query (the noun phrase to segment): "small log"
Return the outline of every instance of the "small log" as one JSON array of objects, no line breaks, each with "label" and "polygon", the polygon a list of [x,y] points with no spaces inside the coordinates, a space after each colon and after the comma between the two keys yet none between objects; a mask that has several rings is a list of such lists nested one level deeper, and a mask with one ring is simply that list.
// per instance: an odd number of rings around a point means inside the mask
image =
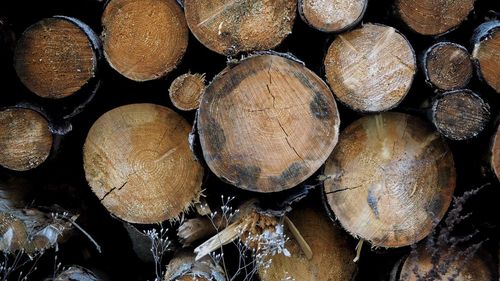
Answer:
[{"label": "small log", "polygon": [[327,80],[337,98],[343,103],[354,110],[364,112],[375,112],[388,110],[398,105],[406,95],[412,83],[416,70],[416,61],[413,48],[403,35],[394,28],[378,24],[366,24],[359,28],[340,35],[332,42],[325,57],[324,64]]},{"label": "small log", "polygon": [[186,251],[183,251],[176,254],[172,260],[168,264],[165,276],[163,280],[168,281],[226,281],[225,275],[223,269],[217,264],[216,264],[208,257],[196,261],[194,254]]},{"label": "small log", "polygon": [[198,120],[199,135],[204,157],[209,167],[218,177],[240,188],[258,192],[276,192],[291,188],[302,182],[312,174],[322,165],[337,142],[339,117],[335,101],[327,85],[311,71],[298,62],[276,55],[259,55],[245,59],[235,66],[221,72],[208,87],[200,105]]},{"label": "small log", "polygon": [[302,20],[315,29],[325,32],[333,32],[338,33],[351,28],[360,22],[366,10],[368,2],[367,0],[337,0],[333,1],[327,0],[298,0],[298,10]]},{"label": "small log", "polygon": [[469,90],[457,90],[446,92],[439,95],[433,100],[431,112],[431,119],[437,130],[446,137],[453,140],[465,140],[475,137],[484,130],[490,119],[490,106],[480,96]]},{"label": "small log", "polygon": [[473,34],[472,41],[473,50],[472,55],[479,78],[492,88],[498,93],[500,93],[500,75],[497,74],[500,72],[500,20],[495,20],[486,22],[477,27]]},{"label": "small log", "polygon": [[241,52],[245,52],[272,49],[280,43],[292,32],[292,28],[295,20],[297,4],[297,0],[271,0],[267,1],[261,0],[238,1],[226,0],[184,0],[184,6],[187,23],[194,36],[204,45],[209,49],[215,52],[229,56],[235,55]]},{"label": "small log", "polygon": [[422,68],[427,82],[429,83],[438,89],[446,91],[461,89],[466,87],[473,75],[473,67],[471,58],[466,48],[458,44],[450,42],[439,42],[428,48],[425,52],[422,59]]},{"label": "small log", "polygon": [[490,256],[483,250],[468,253],[467,249],[457,248],[445,248],[441,249],[437,256],[433,258],[432,253],[421,245],[416,251],[411,253],[406,259],[402,267],[399,280],[404,281],[437,280],[446,280],[465,281],[469,280],[480,281],[486,281],[495,280],[495,266]]},{"label": "small log", "polygon": [[110,66],[122,75],[134,81],[146,81],[156,79],[164,76],[174,69],[180,62],[186,50],[188,43],[188,30],[183,12],[175,0],[112,0],[107,3],[101,20],[103,27],[102,38],[105,56]]},{"label": "small log", "polygon": [[57,276],[54,280],[55,281],[99,281],[100,279],[94,273],[87,269],[79,266],[72,266],[59,273]]},{"label": "small log", "polygon": [[98,60],[100,59],[100,42],[96,34],[85,23],[73,18],[61,16],[56,16],[49,18],[45,18],[29,27],[18,40],[14,54],[14,67],[22,83],[32,92],[41,97],[47,98],[58,99],[73,95],[89,82],[97,73]]},{"label": "small log", "polygon": [[188,111],[198,109],[200,104],[201,98],[205,91],[205,75],[196,73],[195,74],[187,73],[176,78],[172,83],[169,89],[169,95],[173,105],[177,108],[184,111]]},{"label": "small log", "polygon": [[338,281],[351,280],[356,268],[354,261],[353,263],[354,254],[344,234],[338,229],[334,227],[328,217],[320,211],[312,209],[296,209],[289,214],[290,219],[299,231],[301,236],[311,248],[312,256],[308,258],[302,249],[295,235],[290,232],[290,226],[287,230],[287,236],[290,239],[285,243],[286,248],[290,253],[290,257],[280,254],[268,258],[272,260],[270,268],[259,268],[258,273],[261,281],[278,281],[285,280],[285,274],[295,280],[322,281]]},{"label": "small log", "polygon": [[491,142],[489,149],[489,160],[491,168],[491,169],[499,181],[500,179],[500,125],[497,125],[496,129],[492,137]]},{"label": "small log", "polygon": [[455,0],[451,1],[443,0],[395,0],[395,8],[401,19],[411,30],[422,35],[442,35],[458,27],[467,17],[474,8],[474,4],[475,0]]},{"label": "small log", "polygon": [[350,124],[341,134],[339,143],[325,165],[325,174],[327,179],[324,183],[324,190],[327,203],[345,229],[354,236],[371,242],[374,246],[389,247],[401,247],[415,243],[428,235],[437,221],[441,220],[450,204],[455,187],[456,175],[452,153],[445,142],[428,125],[418,118],[403,113],[385,113],[363,117]]},{"label": "small log", "polygon": [[195,201],[200,197],[203,174],[203,168],[193,157],[188,144],[188,135],[191,129],[190,125],[179,115],[166,107],[150,104],[133,104],[116,108],[106,113],[97,120],[89,131],[84,147],[84,167],[87,181],[103,205],[114,215],[128,222],[135,223],[155,223],[175,219]]},{"label": "small log", "polygon": [[24,108],[8,108],[0,111],[0,165],[6,168],[17,171],[26,171],[37,167],[46,161],[50,154],[53,146],[53,136],[49,128],[49,122],[44,116],[35,110]]}]

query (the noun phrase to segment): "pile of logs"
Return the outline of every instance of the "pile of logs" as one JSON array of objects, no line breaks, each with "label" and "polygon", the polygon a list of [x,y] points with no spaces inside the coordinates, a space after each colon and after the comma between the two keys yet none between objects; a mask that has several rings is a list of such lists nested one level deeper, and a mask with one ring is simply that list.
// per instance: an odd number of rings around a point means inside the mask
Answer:
[{"label": "pile of logs", "polygon": [[[0,279],[23,278],[22,267],[7,270],[10,256],[40,256],[52,248],[65,268],[41,262],[33,276],[58,280],[152,280],[180,281],[380,280],[498,280],[500,218],[496,204],[500,175],[500,129],[497,118],[500,100],[500,24],[497,4],[490,0],[385,0],[381,1],[355,0],[136,0],[82,1],[74,5],[56,1],[31,7],[34,16],[22,14],[26,0],[0,10],[0,69],[6,74],[0,101],[0,248],[5,258],[0,265]],[[158,257],[157,246],[171,240],[170,254]],[[169,228],[168,238],[157,237],[146,229]],[[493,210],[484,221],[477,216],[484,208]]]}]

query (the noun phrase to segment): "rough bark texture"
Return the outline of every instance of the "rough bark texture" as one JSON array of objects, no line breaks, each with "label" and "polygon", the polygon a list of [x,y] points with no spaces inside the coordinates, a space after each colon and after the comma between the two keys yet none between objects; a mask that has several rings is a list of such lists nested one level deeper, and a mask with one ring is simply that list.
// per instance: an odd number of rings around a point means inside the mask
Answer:
[{"label": "rough bark texture", "polygon": [[173,111],[165,107],[151,104],[133,104],[116,108],[106,113],[97,120],[89,131],[84,147],[84,166],[87,180],[102,204],[114,215],[126,221],[134,223],[154,223],[176,218],[199,197],[203,171],[202,167],[193,157],[188,145],[188,135],[191,129],[189,125],[183,118]]},{"label": "rough bark texture", "polygon": [[98,60],[100,56],[100,43],[93,31],[85,23],[73,18],[57,16],[44,19],[34,24],[24,31],[16,46],[14,57],[14,67],[20,79],[29,90],[41,97],[57,99],[71,96],[83,87],[96,75]]},{"label": "rough bark texture", "polygon": [[425,52],[422,61],[422,66],[426,81],[438,89],[446,91],[460,89],[466,87],[473,75],[473,66],[471,58],[466,48],[457,44],[449,42],[440,42],[430,46]]},{"label": "rough bark texture", "polygon": [[193,252],[184,251],[183,252],[177,253],[173,259],[168,264],[164,280],[167,281],[226,281],[222,268],[218,265],[214,264],[212,260],[209,257],[196,261]]},{"label": "rough bark texture", "polygon": [[475,0],[395,0],[396,11],[402,20],[409,28],[418,33],[424,35],[438,35],[446,33],[459,26],[467,17],[474,7]]},{"label": "rough bark texture", "polygon": [[216,77],[208,87],[202,100],[198,117],[198,125],[200,140],[206,162],[212,171],[219,177],[240,188],[260,192],[276,192],[294,187],[312,174],[322,165],[337,142],[339,118],[335,101],[326,84],[312,72],[298,62],[276,55],[259,55],[244,60],[234,67],[226,69]]},{"label": "rough bark texture", "polygon": [[304,21],[309,25],[314,28],[324,32],[341,32],[352,27],[361,21],[367,6],[368,2],[367,0],[305,0],[299,0],[298,3],[299,14]]},{"label": "rough bark texture", "polygon": [[328,50],[324,63],[327,80],[335,95],[340,101],[356,111],[369,112],[376,112],[390,109],[398,105],[406,95],[411,86],[416,69],[416,61],[414,52],[411,46],[404,36],[392,27],[376,24],[366,24],[359,28],[340,35],[333,41]]},{"label": "rough bark texture", "polygon": [[259,269],[260,280],[265,281],[277,281],[286,280],[284,276],[289,276],[294,280],[323,281],[346,281],[351,280],[356,268],[354,261],[353,263],[354,253],[353,248],[349,244],[344,234],[338,229],[334,227],[328,217],[320,211],[313,209],[302,209],[298,208],[292,212],[289,217],[312,250],[312,258],[308,259],[291,233],[287,230],[287,235],[290,239],[286,242],[286,247],[292,256],[288,257],[281,254],[270,257],[272,260],[271,266],[267,269]]},{"label": "rough bark texture", "polygon": [[361,118],[349,125],[341,134],[338,145],[326,163],[325,172],[327,179],[324,183],[327,202],[344,228],[353,235],[371,242],[374,246],[391,247],[399,247],[412,244],[426,237],[430,232],[435,222],[442,218],[449,206],[455,186],[456,177],[452,154],[445,142],[429,126],[419,119],[410,115],[399,113],[384,113]]},{"label": "rough bark texture", "polygon": [[198,108],[200,104],[201,98],[205,91],[205,75],[196,73],[192,74],[190,73],[186,73],[176,78],[172,83],[169,89],[169,95],[172,102],[175,107],[181,110],[186,111],[194,110]]},{"label": "rough bark texture", "polygon": [[111,66],[122,75],[132,80],[139,81],[153,80],[164,76],[171,71],[178,65],[185,53],[188,42],[188,30],[182,10],[174,0],[110,0],[102,16],[103,31],[102,36],[105,57]]},{"label": "rough bark texture", "polygon": [[19,108],[8,108],[0,111],[0,165],[9,169],[19,171],[26,171],[37,167],[43,163],[49,156],[53,145],[53,136],[49,129],[49,123],[41,114],[31,109]]},{"label": "rough bark texture", "polygon": [[472,38],[473,50],[472,55],[474,59],[478,76],[498,93],[500,93],[500,74],[499,76],[500,68],[500,21],[496,20],[494,21],[490,21],[482,24],[475,30]]},{"label": "rough bark texture", "polygon": [[476,136],[484,130],[490,119],[490,107],[480,96],[469,90],[457,90],[443,93],[437,96],[433,101],[431,112],[432,121],[439,132],[448,138],[455,140],[465,140]]},{"label": "rough bark texture", "polygon": [[184,7],[188,26],[196,38],[204,45],[208,48],[220,54],[229,55],[234,55],[241,52],[272,49],[280,43],[285,37],[291,33],[292,28],[296,15],[297,0],[251,0],[247,1],[229,0],[184,0]]}]

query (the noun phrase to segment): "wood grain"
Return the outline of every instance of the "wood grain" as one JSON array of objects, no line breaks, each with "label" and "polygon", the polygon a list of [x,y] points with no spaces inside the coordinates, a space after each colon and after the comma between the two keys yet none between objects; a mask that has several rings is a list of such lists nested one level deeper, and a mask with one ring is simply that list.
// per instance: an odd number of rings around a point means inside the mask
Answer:
[{"label": "wood grain", "polygon": [[354,26],[361,20],[367,7],[368,1],[364,0],[299,0],[298,3],[299,14],[304,21],[309,25],[314,28],[324,32],[341,32]]}]

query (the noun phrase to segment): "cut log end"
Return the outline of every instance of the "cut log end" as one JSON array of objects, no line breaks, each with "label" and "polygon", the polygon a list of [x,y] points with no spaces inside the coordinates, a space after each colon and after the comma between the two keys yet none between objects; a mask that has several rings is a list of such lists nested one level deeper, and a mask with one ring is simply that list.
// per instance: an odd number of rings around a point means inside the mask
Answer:
[{"label": "cut log end", "polygon": [[339,118],[335,101],[327,85],[318,77],[301,64],[277,55],[259,55],[247,59],[218,75],[208,87],[202,101],[198,118],[198,128],[204,156],[209,167],[219,177],[240,188],[260,192],[276,192],[294,187],[312,174],[322,165],[337,142]]},{"label": "cut log end", "polygon": [[411,29],[417,33],[424,35],[440,35],[448,32],[460,25],[467,17],[474,7],[475,0],[455,0],[451,1],[447,0],[426,0],[422,1],[408,0],[397,0],[395,3],[397,12],[404,23]]},{"label": "cut log end", "polygon": [[201,98],[205,91],[205,75],[196,73],[195,74],[187,73],[176,78],[172,83],[169,89],[169,95],[172,102],[175,107],[181,110],[186,111],[194,110],[199,108]]},{"label": "cut log end", "polygon": [[49,129],[49,123],[43,116],[34,110],[22,108],[8,108],[0,112],[0,165],[9,169],[19,171],[26,171],[37,167],[47,159],[51,151],[53,143],[53,136]]},{"label": "cut log end", "polygon": [[367,6],[367,0],[357,0],[353,1],[347,0],[299,0],[298,5],[299,13],[301,17],[307,24],[316,29],[325,32],[341,32],[357,24],[362,18]]},{"label": "cut log end", "polygon": [[327,203],[345,229],[356,237],[369,241],[375,246],[388,247],[401,247],[415,243],[428,235],[436,222],[442,219],[452,199],[456,178],[453,157],[449,148],[436,132],[418,118],[403,113],[384,113],[376,115],[364,117],[349,125],[341,134],[339,143],[325,165],[325,174],[328,178],[324,184]]},{"label": "cut log end", "polygon": [[168,264],[164,279],[166,281],[226,281],[223,269],[219,265],[214,263],[212,259],[206,257],[200,260],[195,260],[195,255],[191,252],[183,251],[176,254],[172,260]]},{"label": "cut log end", "polygon": [[208,48],[220,54],[229,55],[233,55],[243,52],[272,49],[280,43],[285,37],[291,33],[296,14],[297,0],[272,0],[268,1],[260,0],[241,1],[225,0],[207,0],[203,1],[193,0],[184,0],[184,7],[188,26],[196,38],[204,45]]},{"label": "cut log end", "polygon": [[460,89],[466,87],[473,75],[473,67],[471,59],[466,48],[457,44],[449,42],[440,42],[430,47],[425,53],[423,59],[423,68],[426,80],[438,89],[446,91]]},{"label": "cut log end", "polygon": [[490,159],[490,163],[492,170],[496,176],[499,181],[500,179],[500,126],[497,126],[497,128],[492,138],[490,149],[490,156],[489,154]]},{"label": "cut log end", "polygon": [[497,20],[484,23],[475,30],[472,41],[474,49],[472,54],[476,64],[478,76],[498,93],[500,93],[500,74],[499,76],[500,68],[500,21]]},{"label": "cut log end", "polygon": [[65,17],[55,17],[44,19],[29,27],[23,34],[17,43],[14,55],[14,67],[22,83],[31,91],[40,97],[57,99],[71,96],[83,87],[96,75],[99,47],[97,37],[88,26],[76,19]]},{"label": "cut log end", "polygon": [[392,27],[375,24],[365,24],[361,28],[339,35],[332,43],[328,50],[324,63],[327,79],[335,95],[340,101],[356,111],[369,112],[376,112],[390,109],[398,105],[406,95],[411,86],[416,69],[416,61],[414,52],[410,44],[403,35]]},{"label": "cut log end", "polygon": [[434,99],[432,107],[432,120],[438,131],[445,136],[453,140],[462,140],[469,139],[476,136],[483,131],[490,119],[490,108],[488,104],[476,94],[469,90],[456,90],[441,94]]},{"label": "cut log end", "polygon": [[122,75],[132,80],[139,81],[153,80],[164,76],[174,69],[182,59],[186,50],[188,42],[188,30],[182,10],[174,0],[112,0],[107,4],[102,17],[103,32],[102,36],[105,57],[111,66]]},{"label": "cut log end", "polygon": [[202,167],[193,157],[188,144],[188,135],[191,129],[189,125],[183,118],[173,111],[165,107],[151,104],[134,104],[116,108],[106,113],[97,120],[89,131],[84,147],[84,165],[87,181],[103,205],[114,215],[126,221],[133,223],[153,223],[176,219],[187,208],[199,198],[203,171]]}]

